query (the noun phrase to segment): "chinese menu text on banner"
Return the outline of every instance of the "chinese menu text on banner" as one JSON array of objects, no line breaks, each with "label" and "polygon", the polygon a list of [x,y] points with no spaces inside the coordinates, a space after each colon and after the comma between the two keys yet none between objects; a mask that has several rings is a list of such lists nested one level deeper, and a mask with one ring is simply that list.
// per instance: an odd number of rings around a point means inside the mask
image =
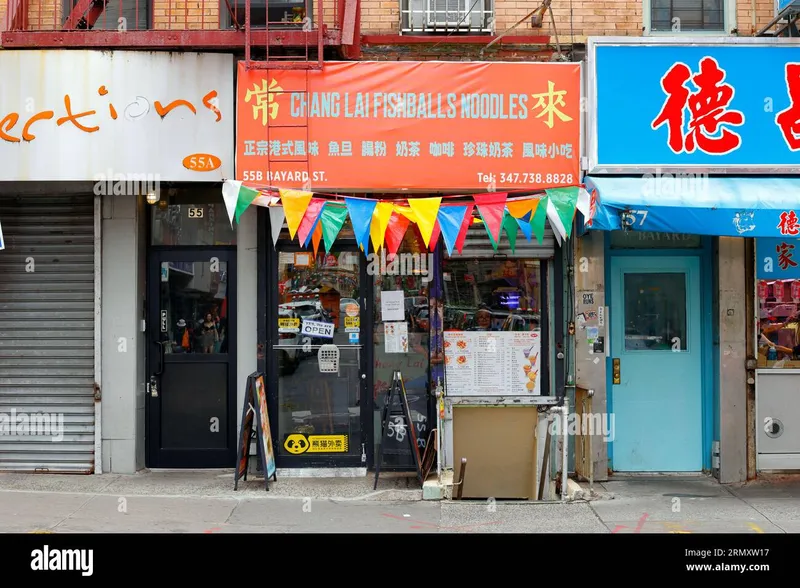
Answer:
[{"label": "chinese menu text on banner", "polygon": [[428,190],[432,191],[542,189],[580,184],[580,63],[332,62],[321,71],[247,70],[240,61],[238,75],[236,179],[268,186],[314,190]]}]

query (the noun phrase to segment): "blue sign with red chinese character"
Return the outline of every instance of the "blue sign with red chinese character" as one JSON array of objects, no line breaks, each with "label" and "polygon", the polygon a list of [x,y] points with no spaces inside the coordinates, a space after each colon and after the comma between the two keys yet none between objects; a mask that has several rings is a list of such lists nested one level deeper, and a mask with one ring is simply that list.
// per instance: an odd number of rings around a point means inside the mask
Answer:
[{"label": "blue sign with red chinese character", "polygon": [[691,45],[655,41],[651,44],[607,44],[602,39],[590,44],[590,60],[594,65],[594,87],[590,89],[594,103],[593,137],[589,154],[590,173],[619,171],[688,168],[732,169],[765,173],[777,169],[800,169],[800,47],[777,40],[753,39],[754,42],[721,45],[718,39]]},{"label": "blue sign with red chinese character", "polygon": [[800,239],[757,238],[756,245],[757,279],[762,280],[791,280],[800,279]]}]

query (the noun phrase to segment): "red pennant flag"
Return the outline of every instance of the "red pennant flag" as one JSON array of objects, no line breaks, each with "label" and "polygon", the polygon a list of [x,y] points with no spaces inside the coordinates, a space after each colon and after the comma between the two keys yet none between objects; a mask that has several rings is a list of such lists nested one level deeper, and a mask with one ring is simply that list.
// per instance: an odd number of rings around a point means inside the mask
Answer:
[{"label": "red pennant flag", "polygon": [[429,245],[429,251],[431,252],[435,251],[436,247],[438,243],[441,232],[441,228],[439,224],[438,220],[434,223],[434,227],[430,238]]},{"label": "red pennant flag", "polygon": [[299,239],[299,243],[303,246],[308,242],[308,238],[322,210],[325,200],[317,198],[312,198],[307,208],[299,226],[297,233]]},{"label": "red pennant flag", "polygon": [[474,208],[474,204],[469,204],[465,213],[459,233],[455,243],[455,249],[461,254],[468,230],[472,223],[472,212]]},{"label": "red pennant flag", "polygon": [[394,211],[390,218],[385,235],[385,245],[388,254],[395,255],[400,247],[410,222],[408,218]]},{"label": "red pennant flag", "polygon": [[508,193],[491,193],[489,194],[479,194],[473,196],[479,212],[486,226],[486,229],[493,238],[496,244],[499,242],[500,234],[504,216],[507,197]]}]

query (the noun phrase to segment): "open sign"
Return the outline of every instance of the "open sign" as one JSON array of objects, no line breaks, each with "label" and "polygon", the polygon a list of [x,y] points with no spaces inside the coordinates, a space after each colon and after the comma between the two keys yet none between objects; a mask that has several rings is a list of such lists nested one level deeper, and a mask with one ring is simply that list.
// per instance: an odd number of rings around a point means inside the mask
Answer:
[{"label": "open sign", "polygon": [[321,322],[317,321],[303,320],[302,324],[301,333],[303,335],[319,338],[333,339],[334,335],[335,325],[332,323]]}]

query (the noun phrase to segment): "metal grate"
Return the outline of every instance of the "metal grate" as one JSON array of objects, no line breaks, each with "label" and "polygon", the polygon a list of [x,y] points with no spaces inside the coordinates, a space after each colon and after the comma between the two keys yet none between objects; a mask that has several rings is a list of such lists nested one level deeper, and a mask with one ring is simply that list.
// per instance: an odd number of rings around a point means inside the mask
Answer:
[{"label": "metal grate", "polygon": [[325,344],[320,346],[318,353],[318,357],[319,371],[322,373],[339,373],[339,368],[340,352],[338,346],[331,344]]}]

